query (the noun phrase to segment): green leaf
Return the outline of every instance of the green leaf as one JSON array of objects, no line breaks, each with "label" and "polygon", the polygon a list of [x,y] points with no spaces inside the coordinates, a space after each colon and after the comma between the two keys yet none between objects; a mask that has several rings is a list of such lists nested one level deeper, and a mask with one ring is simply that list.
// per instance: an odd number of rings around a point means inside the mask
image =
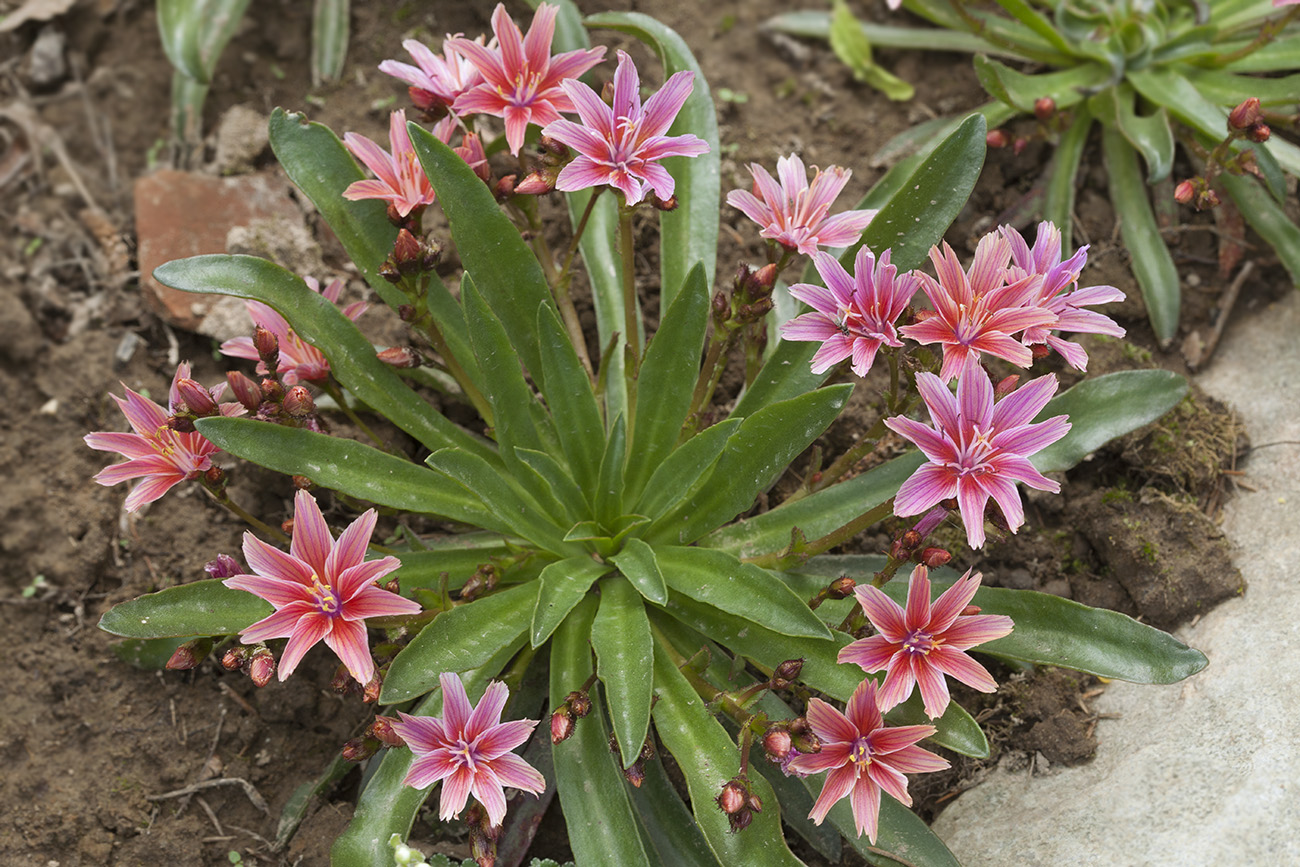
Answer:
[{"label": "green leaf", "polygon": [[213,417],[198,420],[195,427],[212,442],[230,453],[277,472],[305,476],[320,485],[360,499],[399,509],[441,516],[506,533],[512,532],[511,525],[497,522],[478,500],[467,492],[448,487],[439,475],[411,462],[355,441],[249,419]]},{"label": "green leaf", "polygon": [[780,634],[795,637],[830,639],[832,634],[805,602],[769,571],[744,563],[722,551],[691,547],[655,546],[655,554],[657,563],[668,585],[673,591],[715,608],[738,616]]},{"label": "green leaf", "polygon": [[634,537],[627,539],[620,553],[612,555],[610,559],[645,598],[658,605],[666,604],[668,596],[665,580],[659,568],[653,548],[639,538]]},{"label": "green leaf", "polygon": [[638,498],[650,476],[673,450],[687,416],[699,370],[709,316],[709,287],[703,266],[698,263],[689,273],[682,289],[664,315],[658,329],[649,343],[638,374],[636,390],[638,407],[647,410],[636,414],[632,437],[631,457],[625,485],[628,498]]},{"label": "green leaf", "polygon": [[[1014,52],[969,32],[928,28],[912,28],[876,25],[869,22],[858,22],[871,45],[883,48],[992,54],[1019,57]],[[763,28],[806,38],[829,39],[830,15],[822,11],[795,11],[773,16],[763,23]]]},{"label": "green leaf", "polygon": [[[851,270],[857,247],[864,245],[878,254],[887,248],[891,250],[891,261],[901,273],[921,265],[931,247],[938,242],[966,203],[982,168],[986,147],[986,122],[981,114],[967,117],[899,187],[864,231],[860,244],[850,247],[841,257],[841,263]],[[831,373],[811,374],[811,360],[820,345],[812,342],[783,341],[760,371],[754,383],[744,392],[731,417],[747,417],[760,409],[818,387]]]},{"label": "green leaf", "polygon": [[[557,785],[566,824],[567,836],[577,863],[607,864],[631,867],[649,867],[652,863],[643,845],[639,824],[627,792],[627,786],[610,749],[599,693],[591,691],[592,711],[575,727],[571,738],[552,747]],[[595,596],[586,596],[559,628],[552,643],[550,678],[550,707],[559,708],[569,692],[580,688],[592,673],[592,657],[589,641],[597,606]]]},{"label": "green leaf", "polygon": [[1093,118],[1085,105],[1079,105],[1069,128],[1063,133],[1048,169],[1048,179],[1044,200],[1044,218],[1058,227],[1061,231],[1062,257],[1067,259],[1073,250],[1072,239],[1073,217],[1078,170],[1086,142],[1093,123]]},{"label": "green leaf", "polygon": [[1069,43],[1053,26],[1050,22],[1024,0],[996,0],[1014,19],[1038,36],[1054,50],[1067,57],[1077,53],[1077,48]]},{"label": "green leaf", "polygon": [[312,291],[300,277],[266,260],[250,256],[206,255],[168,262],[155,269],[154,278],[178,290],[204,294],[220,294],[261,301],[276,309],[306,343],[318,348],[330,362],[331,372],[349,391],[428,448],[461,447],[485,457],[495,457],[490,448],[445,418],[403,382],[391,367],[378,360],[373,346],[333,302]]},{"label": "green leaf", "polygon": [[[740,771],[740,757],[736,746],[724,728],[708,710],[664,649],[656,648],[654,663],[655,694],[659,699],[653,710],[656,730],[664,744],[673,755],[685,777],[697,824],[721,863],[732,865],[752,865],[801,867],[802,863],[790,853],[784,840],[778,809],[769,809],[753,814],[753,822],[741,833],[731,833],[726,815],[716,807],[714,800],[726,782]],[[750,776],[753,793],[765,804],[776,804],[772,790],[761,777]]]},{"label": "green leaf", "polygon": [[781,505],[757,516],[727,525],[700,540],[701,546],[724,550],[738,557],[751,558],[784,549],[791,543],[791,529],[798,528],[808,540],[819,538],[842,526],[894,496],[901,485],[924,461],[924,456],[918,451],[894,459],[867,472],[791,503]]},{"label": "green leaf", "polygon": [[[276,108],[271,115],[269,125],[270,144],[277,159],[291,180],[313,203],[368,283],[391,308],[408,302],[402,292],[380,275],[379,269],[392,249],[398,231],[386,219],[386,203],[380,200],[347,201],[342,193],[352,183],[366,177],[338,137],[322,124],[307,121],[305,115]],[[446,292],[439,280],[433,280],[434,286]]]},{"label": "green leaf", "polygon": [[200,84],[209,84],[221,54],[243,19],[249,0],[158,0],[157,7],[158,22],[163,48],[173,66],[182,74]]},{"label": "green leaf", "polygon": [[250,592],[225,587],[219,579],[208,579],[160,590],[114,606],[101,617],[98,627],[111,634],[134,639],[229,635],[238,633],[253,623],[271,614],[273,610],[270,604]]},{"label": "green leaf", "polygon": [[1082,101],[1087,93],[1108,82],[1111,76],[1110,70],[1098,63],[1084,63],[1062,71],[1033,75],[1027,75],[983,56],[977,56],[974,60],[976,72],[981,84],[989,94],[1023,113],[1033,113],[1035,101],[1043,97],[1051,97],[1059,109],[1068,108]]},{"label": "green leaf", "polygon": [[578,556],[552,563],[544,568],[540,576],[540,587],[531,616],[531,643],[533,647],[541,646],[587,595],[594,582],[611,570],[610,566],[593,560],[588,556]]},{"label": "green leaf", "polygon": [[1131,255],[1132,269],[1142,291],[1153,330],[1162,346],[1168,346],[1176,335],[1181,303],[1181,291],[1177,271],[1157,225],[1138,166],[1136,152],[1118,130],[1108,128],[1103,131],[1103,156],[1108,172],[1110,196],[1118,218],[1122,238]]},{"label": "green leaf", "polygon": [[678,544],[688,544],[729,521],[753,505],[755,498],[773,484],[796,457],[826,429],[844,407],[853,388],[850,383],[831,386],[764,407],[744,419],[718,460],[711,478],[723,482],[704,485],[674,509],[655,521],[645,535],[648,541],[668,541]]},{"label": "green leaf", "polygon": [[1095,450],[1113,439],[1137,429],[1159,418],[1181,401],[1187,391],[1187,381],[1180,375],[1166,370],[1133,370],[1113,373],[1085,380],[1051,400],[1037,417],[1039,421],[1063,414],[1068,414],[1072,427],[1066,436],[1031,457],[1031,461],[1042,473],[1071,469]]},{"label": "green leaf", "polygon": [[1174,153],[1174,139],[1166,109],[1162,105],[1150,116],[1137,116],[1134,106],[1135,94],[1132,88],[1126,84],[1108,88],[1090,99],[1087,106],[1108,126],[1118,129],[1133,147],[1141,153],[1147,166],[1148,183],[1155,183],[1168,177],[1172,168]]},{"label": "green leaf", "polygon": [[439,673],[468,671],[485,665],[509,648],[516,650],[524,643],[529,617],[536,603],[540,584],[534,580],[490,594],[437,615],[394,659],[384,681],[380,700],[382,704],[397,704],[422,695],[437,687]]},{"label": "green leaf", "polygon": [[[1173,636],[1117,612],[1085,606],[1072,600],[1033,591],[980,587],[972,602],[985,614],[1009,615],[1016,625],[1011,635],[978,646],[975,651],[1019,662],[1055,665],[1103,677],[1145,684],[1169,684],[1183,680],[1204,668],[1208,661],[1201,652],[1187,646]],[[900,605],[905,603],[906,584],[893,581],[882,589]],[[933,593],[937,594],[951,586],[952,581],[934,581]]]},{"label": "green leaf", "polygon": [[698,828],[690,811],[674,787],[665,770],[660,758],[657,754],[653,759],[644,763],[645,776],[641,786],[627,789],[652,845],[658,856],[657,863],[677,867],[721,867]]},{"label": "green leaf", "polygon": [[313,86],[318,87],[323,83],[336,81],[341,76],[346,57],[349,39],[350,0],[316,0],[313,10],[311,65]]},{"label": "green leaf", "polygon": [[112,643],[111,648],[115,656],[120,660],[139,669],[156,671],[165,669],[167,663],[181,645],[192,639],[187,636],[172,637],[152,639],[129,639]]},{"label": "green leaf", "polygon": [[740,419],[728,419],[713,425],[676,448],[655,470],[636,504],[635,511],[657,517],[679,502],[695,488],[702,486],[740,423]]},{"label": "green leaf", "polygon": [[589,512],[586,495],[576,484],[565,468],[549,454],[533,450],[517,448],[514,455],[535,475],[534,486],[540,481],[544,494],[543,499],[552,499],[558,504],[566,519],[562,524],[570,521],[577,522],[581,516]]},{"label": "green leaf", "polygon": [[834,0],[828,35],[830,45],[837,57],[849,67],[856,79],[880,91],[888,98],[895,101],[905,101],[912,98],[914,90],[910,84],[896,77],[873,61],[870,42],[859,23],[843,0]]},{"label": "green leaf", "polygon": [[648,732],[652,700],[654,646],[646,613],[640,594],[625,578],[616,574],[600,582],[600,606],[591,630],[591,643],[597,657],[597,672],[605,688],[611,722],[620,748],[623,768],[629,767],[638,759]]},{"label": "green leaf", "polygon": [[694,73],[694,89],[668,131],[668,135],[694,134],[706,142],[711,150],[697,158],[674,157],[661,161],[676,181],[675,192],[678,208],[660,214],[661,286],[661,309],[669,309],[691,268],[702,262],[710,285],[715,281],[721,198],[720,152],[716,114],[708,83],[685,41],[674,31],[644,13],[597,13],[584,19],[588,27],[619,30],[636,37],[656,50],[663,64],[665,78],[679,71],[688,70]]},{"label": "green leaf", "polygon": [[550,306],[539,306],[537,328],[546,389],[545,396],[556,430],[560,446],[573,473],[574,480],[582,490],[591,490],[595,485],[599,467],[597,457],[604,447],[605,435],[604,425],[591,383],[556,313]]},{"label": "green leaf", "polygon": [[553,305],[541,267],[510,221],[501,211],[488,187],[454,151],[416,123],[410,122],[408,126],[414,150],[438,196],[438,200],[448,220],[452,236],[465,271],[474,274],[475,285],[503,326],[512,345],[535,380],[544,387],[539,345],[536,327],[538,305]]},{"label": "green leaf", "polygon": [[345,758],[339,753],[315,779],[301,784],[292,792],[281,811],[277,826],[274,848],[278,851],[283,849],[296,832],[304,819],[313,800],[329,791],[356,766]]},{"label": "green leaf", "polygon": [[607,524],[623,513],[624,499],[624,474],[627,458],[626,418],[620,415],[614,420],[604,449],[593,498],[596,517],[602,523]]},{"label": "green leaf", "polygon": [[1296,102],[1296,94],[1300,92],[1300,74],[1268,78],[1239,75],[1219,69],[1200,68],[1185,65],[1180,70],[1187,80],[1207,99],[1221,106],[1237,106],[1247,95],[1259,98],[1263,106],[1287,106]]},{"label": "green leaf", "polygon": [[1226,173],[1220,176],[1225,187],[1252,228],[1273,247],[1280,260],[1290,274],[1293,284],[1300,287],[1300,230],[1281,207],[1249,177],[1239,177]]},{"label": "green leaf", "polygon": [[402,565],[393,575],[407,596],[415,588],[439,588],[444,571],[448,576],[448,589],[458,590],[480,567],[505,554],[508,550],[507,544],[498,533],[466,533],[435,541],[425,541],[421,550],[395,552]]}]

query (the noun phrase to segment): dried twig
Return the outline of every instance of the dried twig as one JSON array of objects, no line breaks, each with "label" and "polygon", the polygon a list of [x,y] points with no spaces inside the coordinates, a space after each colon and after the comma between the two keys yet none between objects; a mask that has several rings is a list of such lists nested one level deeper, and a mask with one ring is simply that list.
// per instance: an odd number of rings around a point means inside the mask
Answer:
[{"label": "dried twig", "polygon": [[254,807],[264,814],[269,815],[269,807],[265,800],[251,783],[241,778],[218,778],[197,783],[169,792],[163,793],[158,795],[146,796],[146,800],[153,802],[189,796],[205,790],[233,785],[241,787]]}]

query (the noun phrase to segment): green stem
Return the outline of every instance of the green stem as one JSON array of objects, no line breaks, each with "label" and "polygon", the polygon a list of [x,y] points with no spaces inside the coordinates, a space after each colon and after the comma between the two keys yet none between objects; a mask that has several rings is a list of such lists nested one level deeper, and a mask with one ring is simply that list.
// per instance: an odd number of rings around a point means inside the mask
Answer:
[{"label": "green stem", "polygon": [[1270,44],[1300,12],[1300,7],[1293,6],[1281,17],[1264,23],[1254,40],[1242,48],[1230,53],[1215,56],[1212,62],[1214,66],[1220,68],[1241,59]]},{"label": "green stem", "polygon": [[224,487],[224,481],[214,485],[203,478],[203,485],[218,503],[245,522],[265,535],[282,543],[286,543],[291,540],[283,531],[264,522],[254,516],[230,498]]},{"label": "green stem", "polygon": [[781,570],[796,565],[846,542],[867,528],[877,523],[892,514],[894,501],[892,497],[887,500],[820,538],[805,543],[798,552],[778,551],[752,558],[741,558],[744,562],[764,568]]},{"label": "green stem", "polygon": [[563,268],[556,271],[555,260],[545,236],[544,227],[535,208],[521,211],[528,221],[529,237],[528,242],[543,269],[546,279],[570,340],[589,378],[595,378],[578,314],[569,290],[570,276],[569,271],[575,251],[590,212],[591,203],[596,200],[594,194],[571,243]]},{"label": "green stem", "polygon": [[570,278],[570,270],[579,248],[579,245],[599,195],[606,188],[602,186],[596,188],[589,198],[583,213],[575,230],[574,235],[566,252],[565,258],[561,267],[559,276],[566,287]]},{"label": "green stem", "polygon": [[494,416],[490,404],[470,378],[454,354],[433,317],[428,310],[423,290],[410,284],[405,278],[399,286],[412,302],[416,312],[408,324],[426,334],[434,349],[442,358],[447,370],[457,382],[465,396],[478,412],[485,423],[492,428]]},{"label": "green stem", "polygon": [[692,398],[691,406],[687,421],[688,433],[698,429],[698,424],[704,409],[708,404],[725,368],[726,353],[734,341],[735,332],[727,331],[720,336],[715,331],[708,348]]},{"label": "green stem", "polygon": [[356,413],[347,401],[343,392],[333,380],[327,380],[324,386],[325,391],[329,394],[352,423],[356,425],[364,434],[382,450],[387,450],[387,446]]},{"label": "green stem", "polygon": [[[619,212],[620,251],[623,261],[624,338],[631,350],[631,355],[638,365],[641,353],[637,296],[635,284],[633,233],[632,221],[634,212],[633,208],[625,206]],[[625,371],[629,379],[635,375],[635,369],[629,369]]]}]

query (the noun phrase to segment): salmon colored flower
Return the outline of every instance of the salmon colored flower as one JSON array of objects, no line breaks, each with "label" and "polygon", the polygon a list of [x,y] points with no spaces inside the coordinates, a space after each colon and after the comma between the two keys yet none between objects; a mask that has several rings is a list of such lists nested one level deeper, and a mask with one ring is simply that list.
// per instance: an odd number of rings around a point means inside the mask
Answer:
[{"label": "salmon colored flower", "polygon": [[415,756],[404,780],[404,784],[421,790],[440,780],[444,780],[440,798],[440,818],[444,821],[460,816],[471,794],[485,808],[492,826],[500,826],[506,811],[504,787],[516,788],[537,795],[545,790],[546,782],[541,773],[511,751],[525,742],[537,724],[536,720],[499,721],[510,691],[502,682],[491,682],[476,707],[471,705],[459,676],[453,673],[441,673],[440,680],[443,696],[443,715],[442,719],[398,713],[400,720],[391,725]]},{"label": "salmon colored flower", "polygon": [[796,317],[780,326],[783,339],[798,341],[821,341],[823,345],[812,358],[812,373],[821,373],[846,358],[852,357],[852,369],[859,377],[867,374],[881,345],[901,347],[894,324],[917,290],[919,281],[913,273],[898,275],[896,267],[890,264],[890,250],[885,250],[878,261],[866,246],[858,249],[852,277],[831,254],[819,251],[813,254],[814,263],[825,284],[825,288],[811,284],[794,284],[789,291],[793,297],[812,306],[814,310]]},{"label": "salmon colored flower", "polygon": [[837,662],[858,664],[865,672],[887,671],[876,698],[883,712],[905,701],[918,684],[923,699],[925,712],[932,720],[942,716],[951,699],[944,675],[950,676],[972,688],[986,693],[995,691],[997,685],[986,669],[964,652],[970,648],[1009,635],[1013,628],[1012,619],[1005,615],[963,614],[981,583],[981,573],[969,571],[931,603],[931,590],[927,567],[919,564],[911,573],[905,610],[879,589],[869,585],[858,585],[854,591],[867,617],[879,634],[858,640],[840,650]]},{"label": "salmon colored flower", "polygon": [[419,604],[378,587],[375,582],[400,567],[400,561],[392,556],[366,562],[365,555],[377,518],[374,508],[366,511],[334,539],[314,498],[301,489],[296,495],[292,538],[288,554],[245,532],[243,549],[251,574],[233,576],[222,581],[226,586],[255,594],[274,605],[275,612],[241,631],[241,641],[247,645],[285,637],[289,639],[279,663],[279,681],[283,681],[294,671],[306,652],[323,639],[361,685],[369,684],[376,675],[364,621],[372,617],[411,615],[422,611]]},{"label": "salmon colored flower", "polygon": [[805,166],[796,154],[777,159],[778,184],[760,164],[752,163],[748,167],[753,179],[753,191],[735,190],[728,193],[727,203],[737,208],[762,227],[760,234],[802,254],[811,255],[820,247],[844,247],[856,242],[865,228],[878,212],[874,210],[850,210],[828,218],[828,210],[849,180],[851,173],[849,169],[832,166],[823,171],[814,167],[815,175],[810,185],[807,179]]},{"label": "salmon colored flower", "polygon": [[[134,432],[93,432],[84,437],[85,444],[96,450],[118,452],[129,460],[107,467],[94,477],[99,484],[109,486],[137,478],[142,480],[127,496],[124,506],[130,513],[158,499],[179,482],[194,479],[214,466],[210,457],[221,450],[197,431],[181,432],[169,427],[169,419],[175,413],[186,409],[178,384],[191,378],[190,362],[183,362],[177,367],[169,393],[169,406],[165,409],[157,403],[125,386],[126,398],[111,395],[123,412]],[[246,411],[237,403],[219,404],[218,411],[225,416],[241,415]],[[213,402],[219,401],[225,387],[224,382],[209,393]]]},{"label": "salmon colored flower", "polygon": [[612,106],[606,104],[591,88],[577,80],[562,83],[583,123],[560,119],[545,127],[543,134],[576,150],[579,155],[559,172],[555,188],[568,192],[606,184],[621,190],[628,205],[638,204],[651,188],[661,201],[672,197],[676,181],[658,161],[671,156],[694,157],[709,151],[708,144],[694,135],[664,136],[693,89],[693,72],[677,71],[642,106],[638,71],[629,56],[620,50],[613,85]]},{"label": "salmon colored flower", "polygon": [[978,244],[969,275],[962,269],[954,251],[945,241],[942,249],[932,248],[930,255],[938,276],[937,280],[919,272],[923,290],[933,306],[933,314],[916,324],[900,328],[904,335],[922,344],[943,343],[943,360],[940,376],[945,383],[957,376],[971,359],[977,359],[984,352],[1000,357],[1020,367],[1028,367],[1032,362],[1032,351],[1011,335],[1029,328],[1048,326],[1057,319],[1055,314],[1036,305],[1042,278],[1035,274],[1007,283],[1010,243],[995,231],[984,236]]},{"label": "salmon colored flower", "polygon": [[[408,84],[413,102],[422,110],[438,112],[442,109],[450,109],[459,96],[485,81],[477,69],[466,57],[454,48],[453,40],[463,38],[463,33],[454,35],[448,34],[443,42],[443,56],[439,56],[419,41],[407,38],[402,44],[415,61],[416,66],[393,60],[385,60],[379,64],[379,70]],[[487,48],[493,51],[496,47],[495,40]],[[474,41],[482,46],[483,36]]]},{"label": "salmon colored flower", "polygon": [[605,48],[581,49],[550,56],[559,6],[545,3],[539,5],[526,37],[510,18],[503,4],[498,3],[492,16],[492,26],[499,48],[495,49],[461,37],[452,37],[447,44],[477,68],[485,81],[461,94],[452,107],[459,114],[483,113],[503,118],[508,146],[512,154],[518,155],[529,123],[544,126],[560,119],[560,112],[574,112],[574,106],[561,84],[587,72],[604,58]]},{"label": "salmon colored flower", "polygon": [[344,135],[344,143],[356,158],[377,175],[377,179],[356,181],[349,185],[343,193],[343,197],[351,201],[373,199],[386,200],[399,216],[406,217],[413,211],[433,203],[437,197],[411,145],[404,109],[390,113],[390,132],[391,155],[369,139],[356,133],[349,132]]},{"label": "salmon colored flower", "polygon": [[[266,329],[276,336],[280,352],[278,370],[285,385],[292,386],[303,380],[320,383],[328,377],[330,370],[328,361],[322,352],[302,339],[279,313],[268,305],[257,301],[246,301],[246,307],[255,325]],[[221,343],[220,351],[227,356],[258,361],[257,372],[263,376],[269,373],[250,337],[238,337]],[[312,290],[321,294],[328,300],[337,304],[343,285],[342,280],[335,279],[322,292],[318,281],[311,277],[304,277],[305,282]],[[365,302],[354,302],[343,309],[344,315],[355,322],[369,307]]]},{"label": "salmon colored flower", "polygon": [[1025,330],[1020,341],[1027,346],[1046,344],[1061,354],[1070,365],[1081,371],[1086,370],[1087,354],[1079,344],[1062,339],[1053,332],[1094,333],[1123,338],[1125,330],[1108,317],[1083,307],[1125,300],[1125,294],[1115,287],[1106,285],[1078,289],[1078,280],[1087,260],[1088,244],[1082,247],[1068,260],[1061,262],[1061,232],[1048,220],[1039,224],[1032,250],[1018,231],[1008,225],[998,228],[1011,247],[1012,262],[1009,278],[1014,281],[1035,275],[1042,276],[1042,282],[1033,304],[1051,312],[1057,318],[1051,324],[1031,327]]},{"label": "salmon colored flower", "polygon": [[811,754],[801,754],[788,761],[788,771],[803,776],[823,771],[829,772],[821,792],[809,816],[820,826],[833,805],[845,796],[849,796],[858,835],[865,833],[873,844],[877,834],[881,789],[908,807],[912,803],[905,774],[939,771],[949,767],[948,761],[914,744],[937,731],[932,725],[885,727],[877,702],[875,681],[866,678],[853,692],[843,713],[820,699],[810,698],[806,718],[821,743],[821,751]]},{"label": "salmon colored flower", "polygon": [[917,387],[933,421],[933,428],[902,416],[885,419],[886,426],[916,444],[929,460],[900,486],[893,509],[898,517],[921,514],[945,499],[956,497],[971,548],[981,548],[985,540],[984,511],[990,497],[995,500],[1013,534],[1024,522],[1024,510],[1014,482],[1020,481],[1036,489],[1059,492],[1059,485],[1037,471],[1027,458],[1064,436],[1071,426],[1064,414],[1039,423],[1030,423],[1055,393],[1058,384],[1054,375],[1040,376],[995,403],[992,382],[981,368],[972,362],[960,376],[955,397],[939,377],[928,373],[917,373]]}]

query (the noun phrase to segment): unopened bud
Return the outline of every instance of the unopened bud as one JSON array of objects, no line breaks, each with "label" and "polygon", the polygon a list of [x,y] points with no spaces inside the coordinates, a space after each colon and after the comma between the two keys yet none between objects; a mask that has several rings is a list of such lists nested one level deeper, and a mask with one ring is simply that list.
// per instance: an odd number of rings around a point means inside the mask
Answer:
[{"label": "unopened bud", "polygon": [[254,332],[254,346],[258,354],[259,358],[269,371],[274,371],[278,369],[279,359],[279,352],[278,339],[274,333],[258,324]]},{"label": "unopened bud", "polygon": [[1175,187],[1174,194],[1174,200],[1180,204],[1190,204],[1193,200],[1196,194],[1196,186],[1192,180],[1184,180]]},{"label": "unopened bud", "polygon": [[719,323],[725,322],[729,318],[731,310],[729,299],[724,291],[719,290],[713,297],[712,302],[712,308],[715,321]]},{"label": "unopened bud", "polygon": [[778,273],[775,262],[764,266],[752,274],[748,282],[752,297],[763,297],[771,294]]},{"label": "unopened bud", "polygon": [[784,661],[776,667],[770,680],[770,688],[775,689],[786,689],[797,680],[801,672],[804,661],[801,657]]},{"label": "unopened bud", "polygon": [[570,710],[576,718],[580,719],[585,717],[591,710],[591,702],[589,696],[586,692],[574,691],[566,695],[566,703]]},{"label": "unopened bud", "polygon": [[178,433],[193,433],[196,429],[192,419],[187,416],[181,415],[174,415],[167,418],[166,423],[167,428]]},{"label": "unopened bud", "polygon": [[223,579],[243,574],[242,566],[233,557],[220,553],[215,559],[205,564],[204,570],[212,579]]},{"label": "unopened bud", "polygon": [[1036,100],[1033,107],[1033,111],[1036,118],[1041,121],[1044,121],[1051,117],[1056,111],[1056,104],[1053,98],[1045,96]]},{"label": "unopened bud", "polygon": [[209,390],[191,378],[183,378],[177,381],[176,386],[178,392],[187,409],[197,417],[208,417],[218,413],[219,409]]},{"label": "unopened bud", "polygon": [[679,205],[679,201],[676,195],[672,195],[665,199],[661,199],[653,194],[650,198],[653,205],[658,211],[668,212],[676,210]]},{"label": "unopened bud", "polygon": [[251,681],[259,688],[266,686],[274,676],[276,671],[276,662],[269,650],[263,648],[256,650],[248,664],[248,671]]},{"label": "unopened bud", "polygon": [[725,784],[716,800],[719,807],[726,815],[733,815],[744,808],[747,794],[745,786],[737,780],[733,779]]},{"label": "unopened bud", "polygon": [[382,679],[377,672],[365,686],[362,692],[362,702],[368,704],[372,704],[378,701],[382,688]]},{"label": "unopened bud", "polygon": [[393,726],[396,720],[383,716],[377,716],[368,728],[366,734],[375,739],[386,746],[395,747],[403,746],[405,742],[397,733]]},{"label": "unopened bud", "polygon": [[979,606],[971,605],[967,605],[963,610],[959,616],[972,616],[980,613],[981,609]]},{"label": "unopened bud", "polygon": [[431,91],[415,86],[409,86],[408,94],[414,106],[435,120],[447,113],[447,105],[446,100]]},{"label": "unopened bud", "polygon": [[1259,122],[1249,127],[1246,134],[1247,138],[1251,141],[1257,143],[1262,143],[1267,141],[1271,135],[1270,127],[1266,123]]},{"label": "unopened bud", "polygon": [[417,273],[421,270],[423,257],[422,243],[407,229],[402,227],[399,231],[392,250],[391,259],[402,274],[412,274]]},{"label": "unopened bud", "polygon": [[225,482],[225,472],[219,466],[213,466],[204,472],[203,476],[206,483],[211,486],[219,486]]},{"label": "unopened bud", "polygon": [[342,749],[342,757],[348,762],[361,762],[372,757],[377,751],[380,744],[377,740],[363,736],[346,741]]},{"label": "unopened bud", "polygon": [[282,385],[274,379],[268,377],[261,381],[260,387],[264,400],[271,403],[278,403],[282,401],[284,396],[284,389]]},{"label": "unopened bud", "polygon": [[997,400],[1004,397],[1014,391],[1020,378],[1019,374],[1014,374],[1006,377],[998,382],[994,389],[994,395]]},{"label": "unopened bud", "polygon": [[307,491],[313,488],[314,484],[309,477],[301,475],[292,475],[291,481],[295,489]]},{"label": "unopened bud", "polygon": [[936,547],[929,547],[921,551],[920,562],[930,568],[935,568],[943,566],[947,564],[951,561],[952,557],[951,553],[944,549]]},{"label": "unopened bud", "polygon": [[169,670],[187,670],[192,669],[199,665],[211,651],[213,644],[211,638],[199,638],[184,643],[177,647],[165,666]]},{"label": "unopened bud", "polygon": [[841,576],[830,583],[828,587],[827,594],[831,599],[842,599],[847,598],[852,595],[856,586],[856,581],[848,576]]},{"label": "unopened bud", "polygon": [[612,105],[614,94],[614,86],[612,81],[607,81],[601,91],[601,99],[608,105]]},{"label": "unopened bud", "polygon": [[403,278],[401,270],[390,255],[379,267],[379,274],[388,282],[395,284],[400,283]]},{"label": "unopened bud", "polygon": [[749,809],[744,809],[728,816],[731,833],[737,833],[742,831],[750,825],[752,821],[752,813]]},{"label": "unopened bud", "polygon": [[312,414],[315,410],[314,401],[309,390],[301,385],[295,385],[286,392],[283,402],[283,408],[288,415],[297,418],[303,418]]},{"label": "unopened bud", "polygon": [[1230,113],[1228,119],[1229,128],[1237,130],[1247,130],[1260,122],[1262,114],[1260,100],[1255,97],[1251,97],[1238,104]]},{"label": "unopened bud", "polygon": [[1029,142],[1027,138],[1023,137],[1019,137],[1014,140],[1012,147],[1013,155],[1017,156],[1021,155],[1026,148]]},{"label": "unopened bud", "polygon": [[546,136],[542,136],[538,143],[544,152],[561,159],[566,159],[569,154],[569,148],[563,143],[556,139]]},{"label": "unopened bud", "polygon": [[994,149],[1000,149],[1006,147],[1009,142],[1007,134],[1001,129],[992,129],[986,135],[986,147]]},{"label": "unopened bud", "polygon": [[891,544],[888,553],[889,557],[893,560],[905,560],[909,558],[911,553],[909,548],[903,544],[902,540],[894,540]]},{"label": "unopened bud", "polygon": [[346,666],[340,665],[337,669],[330,682],[329,687],[333,692],[340,694],[345,694],[353,689],[355,682]]},{"label": "unopened bud", "polygon": [[1043,359],[1050,355],[1051,349],[1049,345],[1043,343],[1041,344],[1034,344],[1029,347],[1032,357],[1035,361]]},{"label": "unopened bud", "polygon": [[553,184],[547,185],[543,176],[538,173],[532,173],[525,177],[524,182],[519,182],[515,174],[506,175],[499,179],[493,189],[494,197],[499,201],[503,201],[515,194],[536,195],[548,192],[553,188]]},{"label": "unopened bud", "polygon": [[575,723],[572,713],[567,708],[563,707],[554,712],[551,716],[550,725],[551,738],[553,745],[561,743],[571,737],[574,731]]},{"label": "unopened bud", "polygon": [[623,769],[623,775],[627,782],[635,787],[640,788],[645,778],[645,773],[643,764],[640,760],[633,763],[630,767]]},{"label": "unopened bud", "polygon": [[777,724],[768,728],[763,737],[763,746],[770,759],[775,762],[783,761],[790,753],[793,741],[789,731],[784,727]]},{"label": "unopened bud", "polygon": [[910,550],[916,547],[922,542],[923,538],[919,532],[914,529],[910,529],[903,533],[900,540],[905,547]]},{"label": "unopened bud", "polygon": [[220,663],[223,668],[228,671],[235,671],[241,669],[245,662],[247,654],[245,648],[241,647],[231,647],[224,652],[221,658]]},{"label": "unopened bud", "polygon": [[822,747],[820,740],[808,725],[805,717],[799,717],[792,721],[789,725],[793,743],[793,748],[802,754],[815,754],[820,752]]},{"label": "unopened bud", "polygon": [[262,401],[262,394],[255,381],[239,371],[228,371],[227,376],[227,382],[236,400],[246,409],[250,412],[256,412]]},{"label": "unopened bud", "polygon": [[544,195],[554,190],[558,172],[551,170],[541,170],[530,173],[521,181],[514,185],[514,192],[525,195]]},{"label": "unopened bud", "polygon": [[1201,210],[1211,209],[1220,205],[1220,200],[1216,192],[1211,189],[1206,189],[1198,195],[1196,203],[1196,209]]},{"label": "unopened bud", "polygon": [[762,810],[762,802],[760,798],[751,791],[746,800],[746,805],[748,809],[756,813],[760,813]]}]

